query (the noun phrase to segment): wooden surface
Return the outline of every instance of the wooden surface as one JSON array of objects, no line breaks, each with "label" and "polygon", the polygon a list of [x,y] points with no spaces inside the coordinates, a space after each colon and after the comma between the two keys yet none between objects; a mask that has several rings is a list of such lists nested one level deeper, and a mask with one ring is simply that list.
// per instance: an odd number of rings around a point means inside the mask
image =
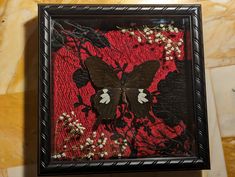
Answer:
[{"label": "wooden surface", "polygon": [[[197,177],[201,176],[220,177],[227,177],[221,141],[221,135],[224,137],[235,137],[235,93],[231,92],[235,86],[235,0],[148,0],[55,0],[0,0],[0,146],[0,177],[32,177],[36,176],[36,172],[37,132],[37,62],[38,55],[37,50],[38,45],[37,17],[37,3],[78,3],[82,4],[86,3],[105,4],[139,4],[168,3],[196,3],[202,5],[205,57],[206,72],[210,138],[211,162],[211,170],[205,171],[149,173],[143,174],[126,174],[126,176],[161,176],[165,177],[178,175],[183,176]],[[229,175],[230,177],[235,176],[234,171],[234,143],[231,144],[230,138],[224,138],[223,142]],[[117,174],[99,175],[100,176],[119,176]]]},{"label": "wooden surface", "polygon": [[226,138],[222,138],[222,142],[224,150],[225,157],[226,161],[226,165],[228,173],[228,177],[235,177],[235,137],[228,137]]}]

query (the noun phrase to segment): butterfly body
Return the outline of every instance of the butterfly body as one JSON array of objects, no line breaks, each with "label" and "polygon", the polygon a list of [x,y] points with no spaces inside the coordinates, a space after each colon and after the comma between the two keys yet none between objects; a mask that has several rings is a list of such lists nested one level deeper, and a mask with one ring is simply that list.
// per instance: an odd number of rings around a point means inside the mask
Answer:
[{"label": "butterfly body", "polygon": [[126,78],[120,80],[112,67],[108,65],[99,58],[97,57],[90,57],[84,62],[89,72],[90,77],[93,83],[97,88],[97,92],[94,99],[95,108],[96,108],[101,118],[106,119],[111,119],[115,117],[117,105],[123,103],[127,105],[136,117],[143,117],[147,116],[150,110],[151,99],[151,95],[147,89],[150,85],[154,77],[159,66],[159,61],[147,61],[142,64],[135,67],[132,72],[126,74]]},{"label": "butterfly body", "polygon": [[126,104],[128,104],[126,93],[126,88],[121,88],[121,94],[122,102]]}]

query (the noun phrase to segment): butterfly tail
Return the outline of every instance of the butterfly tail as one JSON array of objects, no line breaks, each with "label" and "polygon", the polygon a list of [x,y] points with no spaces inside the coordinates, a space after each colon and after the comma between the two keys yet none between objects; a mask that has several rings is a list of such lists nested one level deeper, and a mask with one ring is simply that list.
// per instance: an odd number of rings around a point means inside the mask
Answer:
[{"label": "butterfly tail", "polygon": [[98,116],[92,127],[92,131],[96,131],[101,123],[102,119],[100,116]]}]

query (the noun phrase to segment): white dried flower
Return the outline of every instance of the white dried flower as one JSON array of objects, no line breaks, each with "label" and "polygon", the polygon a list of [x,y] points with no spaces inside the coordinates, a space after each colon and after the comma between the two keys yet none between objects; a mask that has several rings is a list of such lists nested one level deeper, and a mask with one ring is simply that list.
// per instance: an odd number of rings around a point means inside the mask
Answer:
[{"label": "white dried flower", "polygon": [[64,152],[61,154],[63,158],[64,156],[65,158],[66,154]]},{"label": "white dried flower", "polygon": [[171,47],[171,44],[169,43],[168,42],[167,47]]},{"label": "white dried flower", "polygon": [[64,120],[64,118],[65,117],[61,116],[60,115],[59,120]]},{"label": "white dried flower", "polygon": [[174,29],[177,34],[179,32],[178,29],[178,28],[175,27]]},{"label": "white dried flower", "polygon": [[107,144],[106,143],[106,141],[102,142],[103,145]]},{"label": "white dried flower", "polygon": [[138,37],[137,40],[139,43],[143,41],[142,40],[141,37]]},{"label": "white dried flower", "polygon": [[132,35],[132,36],[136,34],[132,31],[131,33],[130,31],[130,35]]},{"label": "white dried flower", "polygon": [[103,148],[104,147],[101,143],[99,146],[99,148]]},{"label": "white dried flower", "polygon": [[149,29],[150,28],[146,27],[142,30],[145,32],[149,31]]},{"label": "white dried flower", "polygon": [[121,32],[124,33],[128,30],[125,29],[122,29]]},{"label": "white dried flower", "polygon": [[102,153],[101,152],[100,157],[104,157],[104,154]]},{"label": "white dried flower", "polygon": [[154,42],[152,40],[148,40],[148,43],[151,44]]},{"label": "white dried flower", "polygon": [[162,34],[158,33],[154,36],[156,37],[160,37],[161,35]]}]

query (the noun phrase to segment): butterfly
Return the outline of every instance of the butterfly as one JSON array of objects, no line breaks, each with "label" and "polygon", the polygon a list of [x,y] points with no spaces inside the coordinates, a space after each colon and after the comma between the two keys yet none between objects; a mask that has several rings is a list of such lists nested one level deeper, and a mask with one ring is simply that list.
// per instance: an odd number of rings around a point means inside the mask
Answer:
[{"label": "butterfly", "polygon": [[120,102],[127,104],[130,111],[137,117],[146,117],[149,113],[152,100],[150,92],[147,89],[151,84],[156,73],[160,65],[158,61],[156,60],[147,61],[139,65],[134,67],[133,71],[122,76],[122,80],[118,78],[117,74],[111,66],[107,64],[100,58],[93,56],[89,57],[85,60],[85,64],[88,70],[90,78],[94,85],[97,89],[96,95],[94,97],[94,106],[102,119],[113,119],[116,113],[116,109]]}]

